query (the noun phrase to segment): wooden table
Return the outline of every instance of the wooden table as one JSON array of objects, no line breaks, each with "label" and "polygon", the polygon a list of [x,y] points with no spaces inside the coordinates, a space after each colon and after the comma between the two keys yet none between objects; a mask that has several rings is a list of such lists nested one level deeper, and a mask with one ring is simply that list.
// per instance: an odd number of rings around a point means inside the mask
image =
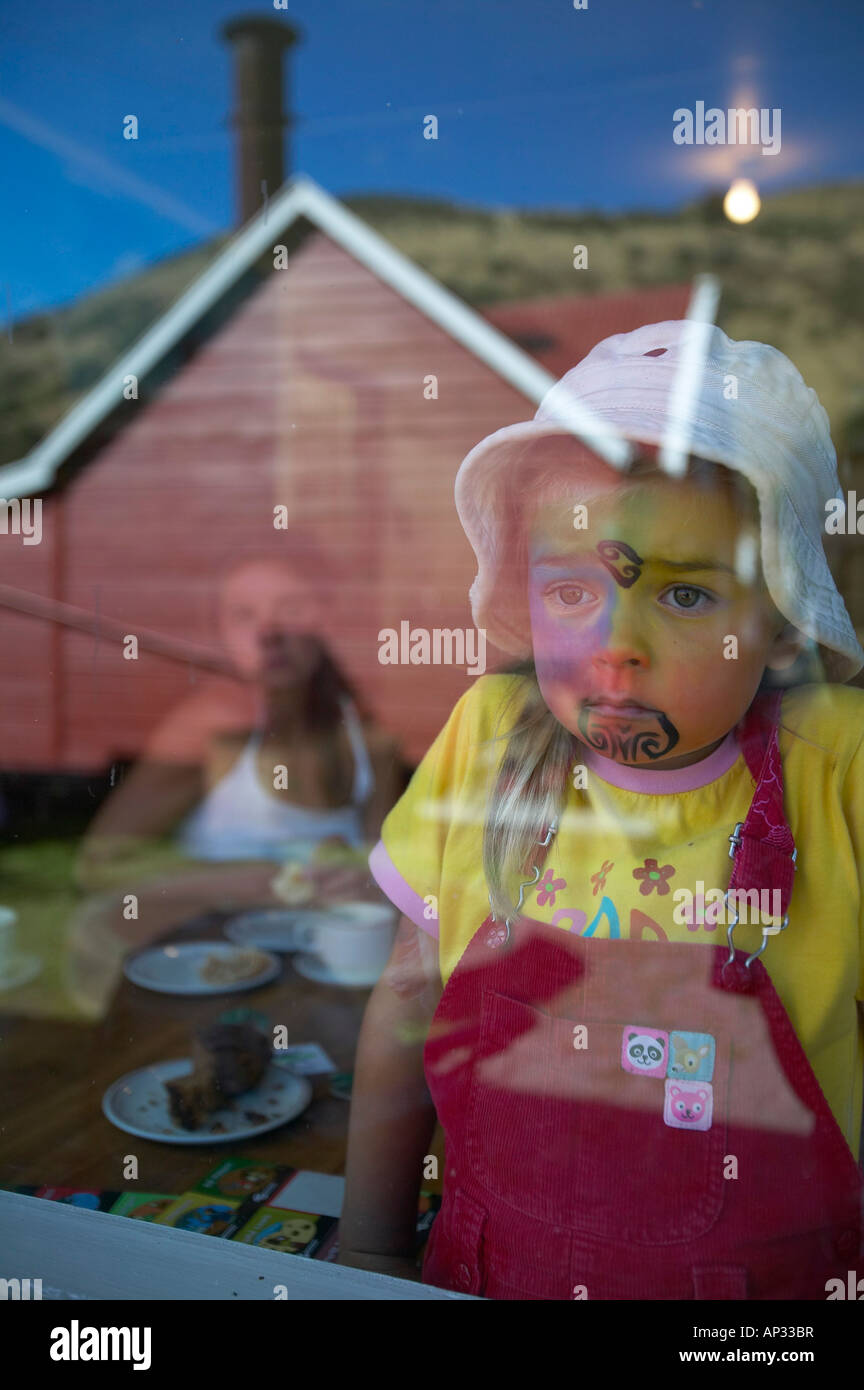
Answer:
[{"label": "wooden table", "polygon": [[[295,1120],[250,1140],[186,1146],[142,1139],[118,1129],[105,1118],[100,1107],[105,1090],[121,1075],[156,1061],[188,1056],[193,1030],[215,1021],[228,1009],[247,1007],[268,1015],[270,1027],[285,1024],[289,1043],[319,1042],[340,1071],[352,1071],[357,1040],[370,989],[325,986],[308,980],[294,970],[291,956],[283,955],[281,975],[260,989],[202,997],[159,994],[134,985],[123,976],[108,1013],[95,1024],[67,1023],[3,1015],[0,995],[0,1185],[28,1184],[144,1191],[179,1195],[191,1187],[224,1156],[247,1156],[331,1174],[344,1174],[350,1103],[328,1094],[329,1075],[309,1076],[314,1095],[308,1107]],[[222,938],[221,926],[230,914],[215,911],[161,937],[161,942]],[[124,1159],[132,1153],[138,1157],[138,1180],[123,1179]],[[432,1150],[443,1170],[440,1126]],[[439,1191],[439,1183],[423,1183]]]}]

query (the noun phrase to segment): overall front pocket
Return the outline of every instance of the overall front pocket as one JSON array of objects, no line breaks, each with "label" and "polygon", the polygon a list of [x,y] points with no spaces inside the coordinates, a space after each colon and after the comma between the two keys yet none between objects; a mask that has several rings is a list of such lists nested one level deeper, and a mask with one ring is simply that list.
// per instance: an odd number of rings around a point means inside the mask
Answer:
[{"label": "overall front pocket", "polygon": [[[608,1239],[647,1245],[665,1245],[688,1241],[711,1229],[723,1206],[729,1052],[724,1039],[716,1037],[708,1081],[667,1074],[666,1062],[651,1051],[651,1019],[582,1020],[552,1016],[521,1001],[487,990],[482,996],[480,1030],[469,1093],[466,1138],[468,1159],[477,1182],[517,1211],[549,1224]],[[626,1070],[621,1058],[627,1038],[644,1069]]]}]

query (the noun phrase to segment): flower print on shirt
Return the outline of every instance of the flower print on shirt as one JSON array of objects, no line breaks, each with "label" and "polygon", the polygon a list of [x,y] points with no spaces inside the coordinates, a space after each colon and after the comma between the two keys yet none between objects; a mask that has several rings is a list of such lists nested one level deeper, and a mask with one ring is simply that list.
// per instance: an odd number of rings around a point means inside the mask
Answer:
[{"label": "flower print on shirt", "polygon": [[698,894],[689,902],[682,906],[682,917],[689,931],[696,931],[703,925],[706,931],[713,931],[717,929],[719,913],[723,903],[711,902],[706,905],[704,895]]},{"label": "flower print on shirt", "polygon": [[605,888],[606,877],[614,866],[614,861],[605,860],[597,874],[591,876],[590,880],[593,885],[593,895],[596,896],[599,890]]},{"label": "flower print on shirt", "polygon": [[556,893],[566,887],[566,880],[554,878],[554,872],[551,868],[546,871],[538,886],[537,897],[538,904],[542,906],[547,904],[554,905]]},{"label": "flower print on shirt", "polygon": [[668,894],[670,890],[667,880],[675,874],[675,869],[671,864],[659,869],[656,858],[646,858],[642,868],[634,869],[633,878],[641,880],[639,892],[643,895],[647,895],[656,890],[660,896]]}]

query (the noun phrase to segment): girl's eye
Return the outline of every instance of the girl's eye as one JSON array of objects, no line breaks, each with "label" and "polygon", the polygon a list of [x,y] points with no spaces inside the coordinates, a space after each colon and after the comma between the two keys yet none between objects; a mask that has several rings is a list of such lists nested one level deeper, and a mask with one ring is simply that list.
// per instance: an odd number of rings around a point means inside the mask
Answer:
[{"label": "girl's eye", "polygon": [[573,608],[579,606],[584,606],[585,602],[590,602],[593,596],[587,589],[580,585],[572,583],[567,583],[558,586],[549,592],[557,601],[560,606]]},{"label": "girl's eye", "polygon": [[559,600],[568,605],[577,605],[583,597],[585,592],[579,585],[570,585],[558,590]]},{"label": "girl's eye", "polygon": [[675,585],[661,596],[661,602],[670,598],[675,601],[668,605],[679,611],[694,611],[703,612],[716,601],[708,591],[695,586],[683,585]]}]

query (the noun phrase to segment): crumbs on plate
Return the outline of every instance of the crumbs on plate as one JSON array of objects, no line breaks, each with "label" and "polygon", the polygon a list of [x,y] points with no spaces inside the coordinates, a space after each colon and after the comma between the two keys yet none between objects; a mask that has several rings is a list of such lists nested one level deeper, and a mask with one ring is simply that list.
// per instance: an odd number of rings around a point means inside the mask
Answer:
[{"label": "crumbs on plate", "polygon": [[252,978],[265,970],[271,963],[268,954],[255,948],[249,948],[228,952],[214,952],[207,956],[199,969],[199,976],[202,981],[209,984],[229,984]]}]

